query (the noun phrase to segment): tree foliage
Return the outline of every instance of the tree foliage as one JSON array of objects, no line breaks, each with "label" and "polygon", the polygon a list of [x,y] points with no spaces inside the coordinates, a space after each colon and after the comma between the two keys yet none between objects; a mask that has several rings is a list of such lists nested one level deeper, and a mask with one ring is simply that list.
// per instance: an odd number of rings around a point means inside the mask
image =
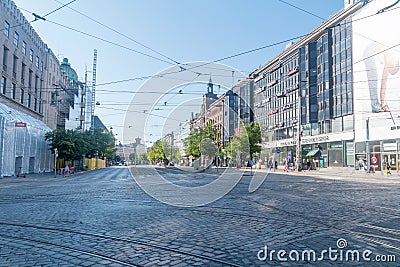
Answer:
[{"label": "tree foliage", "polygon": [[208,138],[214,141],[216,140],[217,134],[217,130],[215,126],[210,120],[205,126],[203,131],[202,134],[202,139],[204,139]]},{"label": "tree foliage", "polygon": [[260,145],[262,141],[260,125],[257,123],[251,122],[251,123],[245,126],[244,125],[248,139],[250,157],[252,160],[255,153],[260,153],[261,151],[261,145]]},{"label": "tree foliage", "polygon": [[191,156],[195,158],[199,158],[200,156],[200,133],[198,132],[191,132],[188,137],[187,136],[184,140],[184,148],[186,155],[187,156]]},{"label": "tree foliage", "polygon": [[142,153],[138,155],[138,159],[142,162],[144,162],[148,161],[148,158],[147,153]]},{"label": "tree foliage", "polygon": [[98,156],[100,158],[112,158],[115,154],[116,150],[114,146],[115,142],[115,138],[111,132],[104,132],[99,129],[95,129],[93,133],[90,131],[81,132],[77,130],[56,129],[56,130],[49,132],[45,135],[45,139],[50,142],[50,149],[53,150],[57,147],[58,153],[58,157],[67,160],[81,160],[83,156],[90,157]]},{"label": "tree foliage", "polygon": [[159,140],[155,142],[152,147],[150,147],[147,153],[148,159],[153,162],[164,159],[165,157],[164,151],[163,149],[163,145],[161,140]]},{"label": "tree foliage", "polygon": [[248,157],[253,160],[253,154],[261,152],[261,145],[260,145],[262,141],[261,136],[261,131],[259,125],[253,122],[249,124],[244,126],[244,131],[238,136],[233,137],[226,150],[227,153],[230,158],[239,160],[239,159],[243,160]]}]

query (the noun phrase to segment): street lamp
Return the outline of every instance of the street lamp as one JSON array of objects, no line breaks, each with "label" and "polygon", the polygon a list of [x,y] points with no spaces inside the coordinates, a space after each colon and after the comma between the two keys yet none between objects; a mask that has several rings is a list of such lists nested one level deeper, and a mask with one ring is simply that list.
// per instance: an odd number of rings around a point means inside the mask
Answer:
[{"label": "street lamp", "polygon": [[56,168],[57,164],[58,150],[57,148],[54,148],[54,177],[56,177]]},{"label": "street lamp", "polygon": [[[298,91],[297,102],[297,112],[298,110],[297,119],[297,134],[296,147],[296,151],[295,168],[297,172],[301,171],[302,162],[301,161],[301,152],[302,154],[301,147],[301,100],[301,89],[300,87]],[[287,96],[286,94],[282,93],[282,94],[275,96],[278,98],[286,98]],[[300,81],[303,82],[305,81]]]}]

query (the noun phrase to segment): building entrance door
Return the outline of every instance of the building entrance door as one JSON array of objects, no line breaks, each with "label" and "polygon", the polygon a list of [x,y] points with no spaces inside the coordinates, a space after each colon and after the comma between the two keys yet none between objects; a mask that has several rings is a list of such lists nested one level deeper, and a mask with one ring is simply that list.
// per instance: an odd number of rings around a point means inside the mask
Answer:
[{"label": "building entrance door", "polygon": [[395,171],[399,170],[400,165],[399,167],[400,162],[399,161],[399,153],[393,152],[389,153],[382,153],[381,165],[381,169],[384,171],[386,171],[386,166],[387,162],[389,162],[391,167],[391,171]]}]

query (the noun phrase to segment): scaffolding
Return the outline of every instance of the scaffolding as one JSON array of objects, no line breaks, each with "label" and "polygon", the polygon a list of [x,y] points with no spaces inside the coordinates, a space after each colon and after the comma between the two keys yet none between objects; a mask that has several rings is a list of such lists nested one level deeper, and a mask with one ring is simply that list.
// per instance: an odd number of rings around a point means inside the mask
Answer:
[{"label": "scaffolding", "polygon": [[44,139],[44,135],[52,130],[41,121],[29,115],[0,103],[0,177],[11,176],[15,176],[19,172],[20,174],[31,173],[37,173],[51,171],[54,164],[49,147],[49,143]]}]

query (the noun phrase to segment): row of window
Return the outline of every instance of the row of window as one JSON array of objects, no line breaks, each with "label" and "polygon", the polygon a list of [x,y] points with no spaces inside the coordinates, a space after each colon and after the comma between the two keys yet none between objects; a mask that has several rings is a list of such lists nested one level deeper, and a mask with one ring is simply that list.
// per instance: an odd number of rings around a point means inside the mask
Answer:
[{"label": "row of window", "polygon": [[[29,59],[32,63],[33,62],[35,57],[35,66],[43,71],[43,68],[44,64],[42,60],[41,65],[40,64],[40,60],[39,56],[34,57],[34,51],[31,49],[29,49]],[[10,24],[6,21],[4,21],[4,33],[7,38],[9,38],[10,32]],[[19,35],[15,30],[14,34],[14,38],[13,42],[16,47],[19,47]],[[24,55],[28,54],[27,53],[27,43],[24,41],[22,41],[22,46],[21,50]]]},{"label": "row of window", "polygon": [[[22,104],[26,104],[27,108],[32,108],[32,94],[28,93],[27,95],[27,99],[26,103],[24,103],[25,99],[24,100],[25,95],[25,91],[22,87],[20,90],[19,98],[19,102]],[[6,95],[8,93],[7,90],[7,78],[3,76],[2,75],[0,89],[2,94]],[[41,113],[42,111],[41,105],[42,103],[38,98],[34,98],[33,105],[33,110],[38,112]],[[12,83],[11,90],[11,98],[15,100],[16,99],[16,95],[17,85],[14,83]]]}]

